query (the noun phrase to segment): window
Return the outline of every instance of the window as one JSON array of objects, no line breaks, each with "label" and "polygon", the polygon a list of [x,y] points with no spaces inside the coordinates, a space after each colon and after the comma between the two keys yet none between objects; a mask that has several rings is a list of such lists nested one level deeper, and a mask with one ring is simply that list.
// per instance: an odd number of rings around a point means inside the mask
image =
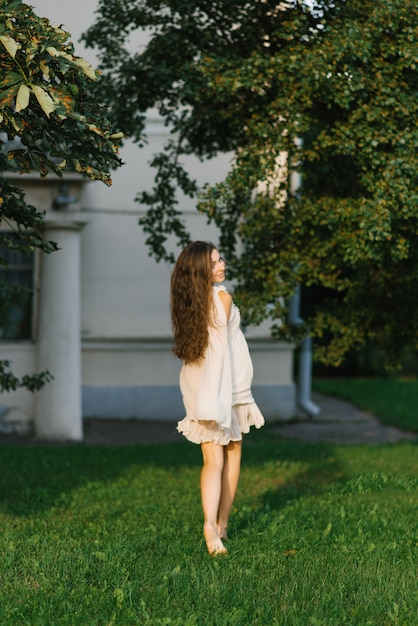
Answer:
[{"label": "window", "polygon": [[[0,256],[7,261],[8,267],[0,265],[0,340],[26,340],[31,338],[32,332],[32,316],[34,281],[34,257],[26,255],[19,251],[9,249],[5,247],[1,249]],[[7,236],[12,240],[11,234]]]}]

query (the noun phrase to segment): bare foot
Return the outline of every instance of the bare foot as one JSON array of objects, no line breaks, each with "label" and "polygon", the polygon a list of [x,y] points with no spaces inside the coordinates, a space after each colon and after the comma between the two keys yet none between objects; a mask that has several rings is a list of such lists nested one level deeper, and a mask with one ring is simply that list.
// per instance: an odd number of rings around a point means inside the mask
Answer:
[{"label": "bare foot", "polygon": [[208,551],[210,555],[214,556],[222,554],[227,554],[228,552],[221,539],[215,526],[211,523],[204,523],[204,535]]}]

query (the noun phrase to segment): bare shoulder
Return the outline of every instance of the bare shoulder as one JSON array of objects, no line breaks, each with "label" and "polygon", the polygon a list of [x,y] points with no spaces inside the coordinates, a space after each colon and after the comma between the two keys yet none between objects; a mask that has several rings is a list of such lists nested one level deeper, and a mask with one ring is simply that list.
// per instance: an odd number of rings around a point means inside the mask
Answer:
[{"label": "bare shoulder", "polygon": [[221,290],[217,292],[225,310],[227,319],[229,319],[230,312],[232,304],[232,297],[228,292]]}]

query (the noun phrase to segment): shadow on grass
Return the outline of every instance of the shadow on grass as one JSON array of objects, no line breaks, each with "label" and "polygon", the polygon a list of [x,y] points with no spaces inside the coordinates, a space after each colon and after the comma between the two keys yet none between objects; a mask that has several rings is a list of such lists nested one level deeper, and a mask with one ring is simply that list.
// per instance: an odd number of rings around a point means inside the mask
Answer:
[{"label": "shadow on grass", "polygon": [[[53,507],[63,494],[67,494],[86,484],[95,483],[106,484],[116,480],[130,468],[141,470],[154,467],[180,476],[185,468],[196,470],[196,488],[198,489],[201,460],[200,447],[180,438],[179,443],[112,445],[61,444],[7,445],[0,446],[0,512],[24,516]],[[291,501],[307,495],[324,493],[331,484],[343,484],[349,477],[339,461],[338,445],[331,443],[311,443],[306,441],[282,439],[267,427],[244,436],[243,470],[260,467],[259,474],[263,475],[263,466],[273,466],[273,475],[267,474],[257,495],[259,510],[279,510]],[[275,464],[283,464],[283,468],[296,464],[292,471],[283,474],[284,478],[280,479],[281,470]],[[250,523],[241,518],[241,524]],[[239,493],[244,486],[241,482]]]},{"label": "shadow on grass", "polygon": [[38,445],[34,446],[4,445],[0,447],[0,512],[26,516],[53,506],[60,496],[89,483],[114,481],[130,467],[135,466],[141,468],[153,466],[175,471],[185,467],[199,466],[201,461],[200,448],[183,443],[158,445],[88,446],[81,444]]},{"label": "shadow on grass", "polygon": [[[114,481],[129,468],[135,467],[139,470],[148,467],[155,467],[179,474],[186,468],[196,468],[196,484],[198,485],[201,463],[201,454],[199,446],[182,441],[178,443],[155,445],[89,446],[81,444],[40,445],[32,446],[6,445],[0,447],[0,511],[6,514],[27,516],[54,506],[61,496],[89,483],[105,483]],[[285,441],[267,431],[252,432],[245,437],[243,463],[244,467],[259,466],[271,462],[291,463],[303,462],[305,470],[287,481],[282,487],[266,491],[261,497],[272,508],[279,508],[291,499],[300,497],[310,491],[321,491],[327,483],[335,482],[341,469],[336,465],[333,444],[311,444],[299,441]]]}]

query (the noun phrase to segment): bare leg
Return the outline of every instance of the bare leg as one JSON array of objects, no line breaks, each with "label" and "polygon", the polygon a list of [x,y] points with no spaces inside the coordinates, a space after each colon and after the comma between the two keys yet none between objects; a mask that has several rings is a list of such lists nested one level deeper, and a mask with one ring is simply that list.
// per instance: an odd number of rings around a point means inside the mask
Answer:
[{"label": "bare leg", "polygon": [[234,500],[238,484],[240,472],[242,447],[242,440],[235,442],[230,442],[224,449],[224,460],[221,483],[221,495],[219,505],[217,520],[217,528],[221,539],[227,539],[227,531],[228,521]]},{"label": "bare leg", "polygon": [[217,520],[219,507],[221,498],[222,480],[222,473],[224,465],[224,446],[208,442],[201,445],[203,460],[203,465],[201,473],[201,491],[202,505],[204,517],[204,534],[208,550],[210,554],[218,554],[228,552],[219,537],[217,529]]}]

